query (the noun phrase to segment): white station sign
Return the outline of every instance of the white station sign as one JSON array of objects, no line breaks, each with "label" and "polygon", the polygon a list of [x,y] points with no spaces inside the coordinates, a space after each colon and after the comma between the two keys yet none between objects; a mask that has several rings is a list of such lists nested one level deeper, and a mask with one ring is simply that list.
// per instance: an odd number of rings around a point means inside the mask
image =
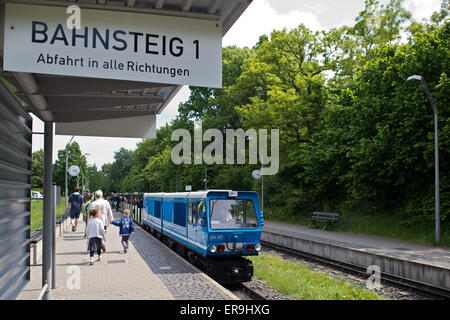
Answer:
[{"label": "white station sign", "polygon": [[220,88],[222,84],[222,27],[220,22],[197,19],[148,14],[89,9],[82,8],[80,16],[81,23],[79,29],[68,29],[66,22],[70,15],[66,13],[66,7],[5,3],[4,46],[4,70],[9,71],[76,76],[199,86],[214,87]]}]

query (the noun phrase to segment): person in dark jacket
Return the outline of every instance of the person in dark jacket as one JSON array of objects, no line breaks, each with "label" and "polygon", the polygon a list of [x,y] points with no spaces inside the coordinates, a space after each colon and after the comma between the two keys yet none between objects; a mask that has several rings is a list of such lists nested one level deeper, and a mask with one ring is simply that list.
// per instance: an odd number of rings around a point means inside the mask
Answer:
[{"label": "person in dark jacket", "polygon": [[124,202],[124,198],[121,194],[120,196],[118,196],[117,204],[117,208],[115,209],[119,210],[121,208],[120,204]]},{"label": "person in dark jacket", "polygon": [[79,193],[80,189],[79,187],[76,187],[74,192],[70,197],[68,201],[70,205],[70,215],[72,227],[72,232],[76,231],[78,225],[78,221],[81,211],[82,213],[84,203],[83,196]]},{"label": "person in dark jacket", "polygon": [[118,212],[120,205],[121,198],[117,193],[116,195],[115,200],[116,205],[116,209]]},{"label": "person in dark jacket", "polygon": [[110,204],[111,208],[115,208],[115,204],[116,196],[114,192],[111,192],[110,199],[109,199],[111,203]]},{"label": "person in dark jacket", "polygon": [[123,217],[118,221],[112,221],[111,223],[116,226],[120,227],[119,231],[119,235],[122,236],[122,242],[121,240],[124,249],[124,253],[127,253],[129,246],[129,238],[134,232],[134,224],[133,220],[129,217],[130,213],[129,209],[125,209],[123,213]]}]

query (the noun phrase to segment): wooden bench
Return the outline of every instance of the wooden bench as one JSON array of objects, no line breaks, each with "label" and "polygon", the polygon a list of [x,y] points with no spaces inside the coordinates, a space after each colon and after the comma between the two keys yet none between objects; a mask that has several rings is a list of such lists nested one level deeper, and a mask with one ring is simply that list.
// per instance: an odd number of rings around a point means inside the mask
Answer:
[{"label": "wooden bench", "polygon": [[319,227],[317,224],[318,222],[323,223],[325,224],[321,230],[325,230],[327,226],[330,226],[335,222],[339,220],[340,213],[316,212],[313,212],[312,216],[307,219],[311,221],[309,225],[307,226],[309,227],[312,225]]}]

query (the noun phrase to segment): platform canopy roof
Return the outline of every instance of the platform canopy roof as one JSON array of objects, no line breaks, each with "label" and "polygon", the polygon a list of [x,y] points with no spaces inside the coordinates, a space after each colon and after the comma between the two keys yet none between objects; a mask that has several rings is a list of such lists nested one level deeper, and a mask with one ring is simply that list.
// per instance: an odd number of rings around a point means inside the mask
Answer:
[{"label": "platform canopy roof", "polygon": [[[16,72],[4,72],[2,63],[0,77],[22,102],[25,109],[34,114],[43,121],[53,122],[68,125],[60,134],[78,134],[77,129],[87,126],[83,122],[101,121],[104,126],[116,125],[114,121],[145,116],[154,116],[161,113],[182,86],[170,84],[69,76]],[[67,6],[71,4],[77,4],[80,8],[109,10],[121,12],[145,13],[166,16],[180,17],[218,21],[222,22],[222,36],[227,32],[253,0],[98,0],[84,0],[74,1],[52,0],[43,1],[39,0],[15,0],[5,2],[52,6]],[[135,137],[135,132],[128,134],[122,131],[121,136]],[[1,62],[3,62],[3,40],[0,45]],[[152,131],[156,131],[154,123]],[[0,30],[3,32],[3,22]],[[90,113],[88,118],[85,113]]]}]

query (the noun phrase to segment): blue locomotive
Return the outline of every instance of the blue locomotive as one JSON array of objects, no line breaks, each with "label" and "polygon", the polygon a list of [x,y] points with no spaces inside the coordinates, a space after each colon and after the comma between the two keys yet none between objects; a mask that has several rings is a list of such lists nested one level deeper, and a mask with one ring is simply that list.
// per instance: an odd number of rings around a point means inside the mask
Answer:
[{"label": "blue locomotive", "polygon": [[174,193],[144,193],[142,219],[144,227],[159,238],[163,238],[168,245],[185,257],[192,263],[200,267],[215,279],[223,283],[228,283],[249,281],[253,275],[253,264],[242,256],[257,255],[261,248],[260,239],[262,226],[264,222],[262,213],[259,207],[259,198],[256,192],[222,190],[209,190],[205,191]]}]

